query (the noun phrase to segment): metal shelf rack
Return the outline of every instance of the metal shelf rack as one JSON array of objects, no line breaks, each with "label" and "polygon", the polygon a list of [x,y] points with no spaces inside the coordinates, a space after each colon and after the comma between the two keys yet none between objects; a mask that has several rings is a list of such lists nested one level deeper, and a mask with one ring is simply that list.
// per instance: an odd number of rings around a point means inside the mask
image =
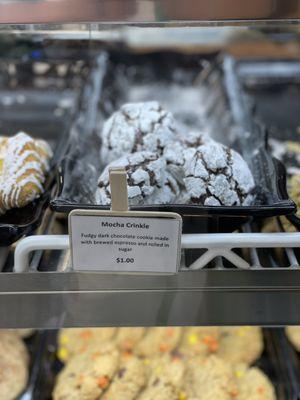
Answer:
[{"label": "metal shelf rack", "polygon": [[[182,267],[178,275],[166,276],[119,274],[111,274],[92,272],[73,272],[70,267],[71,263],[67,235],[53,236],[43,236],[42,241],[33,236],[20,241],[15,252],[15,266],[13,252],[9,253],[4,266],[0,281],[0,328],[55,328],[63,326],[120,326],[183,325],[241,325],[248,324],[269,326],[299,323],[300,289],[300,270],[299,261],[300,233],[259,234],[251,233],[222,235],[183,235],[182,248],[215,248],[214,260],[200,264],[194,264],[194,269]],[[245,255],[248,263],[235,266],[220,256],[228,255],[223,251],[241,246],[244,250],[237,257],[243,256],[248,246],[248,251]],[[45,253],[37,252],[27,269],[26,259],[31,250],[53,249]],[[282,252],[278,255],[272,248],[282,246]],[[16,270],[24,272],[12,272],[13,266]],[[246,231],[253,229],[249,224]]]},{"label": "metal shelf rack", "polygon": [[[68,237],[61,236],[59,245],[52,237],[44,236],[38,247],[33,237],[20,242],[16,251],[16,264],[13,249],[1,249],[0,256],[3,270],[0,274],[0,328],[57,328],[63,326],[70,326],[207,325],[237,325],[251,324],[268,326],[292,324],[299,324],[300,292],[300,234],[257,235],[249,225],[247,232],[238,238],[239,233],[226,236],[196,236],[183,238],[183,248],[211,249],[190,269],[183,268],[176,276],[159,276],[107,274],[91,272],[73,272],[70,268],[70,254],[68,250]],[[14,0],[0,2],[0,32],[14,32],[18,35],[28,32],[55,31],[59,35],[66,30],[75,31],[75,37],[82,38],[82,31],[86,31],[85,39],[96,38],[95,32],[120,25],[174,27],[233,25],[273,27],[280,25],[290,27],[300,23],[300,0],[258,0],[241,4],[240,0],[213,0],[209,2],[190,0],[100,0]],[[27,270],[27,256],[30,249],[38,249],[30,263]],[[232,254],[231,248],[242,246],[242,251]],[[47,228],[39,233],[48,235],[52,231]],[[283,247],[279,255],[272,247]],[[213,240],[220,241],[216,247]]]}]

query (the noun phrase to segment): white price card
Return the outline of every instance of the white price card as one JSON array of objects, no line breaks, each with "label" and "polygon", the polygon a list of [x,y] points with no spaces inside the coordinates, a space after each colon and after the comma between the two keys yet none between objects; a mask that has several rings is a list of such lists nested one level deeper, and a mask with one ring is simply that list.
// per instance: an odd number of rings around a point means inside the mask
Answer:
[{"label": "white price card", "polygon": [[69,216],[69,230],[71,242],[72,262],[73,270],[83,270],[122,273],[172,274],[178,271],[180,259],[182,220],[178,214],[172,213],[138,212],[131,211],[125,212],[82,210],[73,210]]}]

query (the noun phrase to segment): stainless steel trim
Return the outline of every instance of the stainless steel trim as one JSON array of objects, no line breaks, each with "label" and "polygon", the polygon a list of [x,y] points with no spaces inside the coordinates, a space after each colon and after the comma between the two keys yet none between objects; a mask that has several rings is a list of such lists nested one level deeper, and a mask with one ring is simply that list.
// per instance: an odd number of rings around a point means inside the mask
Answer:
[{"label": "stainless steel trim", "polygon": [[21,274],[5,273],[1,275],[0,286],[0,328],[55,328],[63,326],[108,326],[195,325],[199,324],[208,325],[253,324],[268,326],[292,324],[300,324],[299,308],[300,304],[300,270],[259,269],[247,271],[237,270],[207,270],[182,272],[175,276],[164,277],[124,275],[120,276],[94,273],[27,273]]},{"label": "stainless steel trim", "polygon": [[300,18],[300,0],[253,0],[248,2],[239,0],[213,0],[207,1],[199,0],[85,0],[0,0],[0,23],[20,24],[37,23],[82,22],[126,23],[135,24],[187,23],[204,22],[238,22],[265,20],[296,20]]}]

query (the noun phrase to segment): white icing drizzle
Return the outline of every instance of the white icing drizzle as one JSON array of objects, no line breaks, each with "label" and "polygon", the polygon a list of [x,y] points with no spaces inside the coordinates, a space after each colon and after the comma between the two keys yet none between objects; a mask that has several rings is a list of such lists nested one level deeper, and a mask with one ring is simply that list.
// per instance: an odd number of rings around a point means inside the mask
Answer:
[{"label": "white icing drizzle", "polygon": [[43,141],[36,141],[24,132],[21,132],[10,138],[0,138],[0,158],[2,165],[0,176],[0,214],[11,208],[18,207],[22,207],[37,198],[43,191],[43,184],[45,180],[45,173],[49,168],[49,157],[52,155],[50,147]]}]

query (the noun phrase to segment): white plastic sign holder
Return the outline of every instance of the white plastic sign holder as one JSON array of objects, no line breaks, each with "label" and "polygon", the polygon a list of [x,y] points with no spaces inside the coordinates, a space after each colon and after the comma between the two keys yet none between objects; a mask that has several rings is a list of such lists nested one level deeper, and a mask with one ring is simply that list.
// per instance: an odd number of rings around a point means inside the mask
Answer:
[{"label": "white plastic sign holder", "polygon": [[180,214],[163,212],[133,211],[128,210],[128,198],[126,173],[124,168],[110,168],[111,210],[73,210],[69,215],[69,228],[72,265],[74,270],[81,271],[99,271],[117,273],[177,274],[180,264],[182,221]]}]

